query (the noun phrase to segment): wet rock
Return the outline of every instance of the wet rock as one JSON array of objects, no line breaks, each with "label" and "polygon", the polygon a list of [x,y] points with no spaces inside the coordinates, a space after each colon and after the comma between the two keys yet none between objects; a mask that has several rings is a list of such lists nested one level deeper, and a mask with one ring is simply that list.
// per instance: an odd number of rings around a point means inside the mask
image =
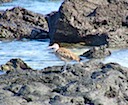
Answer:
[{"label": "wet rock", "polygon": [[97,45],[98,46],[107,44],[110,47],[127,47],[128,45],[128,35],[127,37],[128,31],[127,27],[128,19],[128,1],[126,0],[95,0],[97,1],[92,0],[88,1],[89,0],[79,0],[81,1],[75,0],[65,0],[63,4],[61,6],[59,10],[59,14],[60,16],[56,23],[55,28],[56,26],[56,30],[54,34],[53,42],[66,42],[73,43],[80,42],[84,42],[88,45],[93,45],[93,46]]},{"label": "wet rock", "polygon": [[17,39],[26,38],[35,39],[48,38],[48,25],[44,16],[40,14],[34,13],[23,8],[19,7],[15,7],[9,10],[7,10],[3,12],[1,12],[0,17],[0,40],[7,39]]},{"label": "wet rock", "polygon": [[116,63],[112,63],[104,64],[100,62],[97,60],[91,60],[87,62],[83,62],[83,65],[77,64],[68,64],[66,72],[59,72],[64,67],[60,66],[49,67],[42,70],[37,70],[29,69],[23,70],[23,68],[17,70],[3,75],[0,75],[0,104],[3,105],[14,105],[14,103],[17,105],[22,105],[24,102],[24,105],[78,105],[76,104],[83,105],[109,105],[107,104],[114,105],[127,105],[128,101],[127,99],[128,95],[128,68],[123,67]]},{"label": "wet rock", "polygon": [[5,64],[1,65],[1,70],[6,71],[10,71],[23,70],[27,70],[31,69],[25,62],[24,64],[24,60],[23,62],[20,58],[18,59],[12,59]]},{"label": "wet rock", "polygon": [[86,57],[90,59],[91,58],[96,58],[97,59],[104,58],[111,55],[111,52],[105,47],[107,46],[101,46],[99,47],[94,47],[87,51],[80,56],[82,56]]}]

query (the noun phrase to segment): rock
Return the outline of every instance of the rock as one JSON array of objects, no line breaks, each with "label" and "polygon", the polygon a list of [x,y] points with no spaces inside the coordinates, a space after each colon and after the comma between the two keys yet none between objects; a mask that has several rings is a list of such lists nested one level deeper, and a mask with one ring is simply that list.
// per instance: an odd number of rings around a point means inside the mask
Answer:
[{"label": "rock", "polygon": [[18,59],[12,59],[6,63],[7,64],[1,65],[0,69],[1,67],[1,70],[6,71],[10,71],[23,70],[27,70],[31,69],[25,62],[24,64],[24,60],[23,62],[20,58]]},{"label": "rock", "polygon": [[53,34],[55,33],[56,29],[55,25],[57,24],[57,20],[58,20],[60,15],[59,14],[57,11],[53,11],[55,12],[51,12],[51,13],[46,15],[46,19],[48,23],[49,29],[49,35],[51,42],[52,44],[53,42],[54,37]]},{"label": "rock", "polygon": [[66,42],[70,43],[85,42],[87,46],[88,45],[98,46],[107,44],[110,47],[127,47],[128,45],[128,35],[127,37],[128,31],[127,27],[128,25],[128,1],[126,0],[95,0],[97,1],[91,0],[90,1],[84,0],[79,0],[81,1],[75,0],[65,0],[62,4],[59,10],[59,14],[60,16],[58,20],[56,20],[56,26],[55,24],[56,30],[54,34],[53,42]]},{"label": "rock", "polygon": [[128,68],[123,67],[116,63],[112,63],[104,64],[94,59],[87,62],[83,62],[83,65],[77,64],[68,64],[66,72],[60,72],[63,67],[61,66],[57,66],[49,67],[39,71],[40,70],[26,69],[27,70],[18,69],[12,72],[8,72],[7,74],[1,75],[0,76],[0,94],[1,92],[0,99],[0,105],[23,105],[21,104],[28,105],[109,105],[107,104],[114,105],[127,105],[128,101]]},{"label": "rock", "polygon": [[48,38],[48,25],[46,20],[44,16],[40,14],[34,13],[23,8],[19,7],[15,7],[9,10],[4,11],[4,12],[2,11],[0,15],[0,40],[7,39],[19,39],[24,38],[37,39]]},{"label": "rock", "polygon": [[82,56],[86,57],[90,59],[91,58],[96,58],[97,59],[104,58],[111,55],[111,52],[105,47],[107,46],[101,46],[99,47],[94,47],[87,51],[80,56]]}]

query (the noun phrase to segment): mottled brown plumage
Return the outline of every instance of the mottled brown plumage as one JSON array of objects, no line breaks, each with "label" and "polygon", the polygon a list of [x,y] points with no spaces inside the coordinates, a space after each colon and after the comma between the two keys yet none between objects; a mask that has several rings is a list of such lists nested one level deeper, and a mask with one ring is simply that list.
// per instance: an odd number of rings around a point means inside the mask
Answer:
[{"label": "mottled brown plumage", "polygon": [[74,60],[79,62],[80,60],[80,58],[79,57],[69,50],[65,48],[60,48],[56,51],[56,55],[60,57],[59,58],[67,62],[73,60]]},{"label": "mottled brown plumage", "polygon": [[80,60],[80,58],[72,52],[69,50],[65,48],[61,47],[58,47],[60,46],[56,43],[55,43],[51,46],[49,46],[49,48],[53,48],[55,52],[55,53],[61,60],[65,61],[65,65],[63,71],[67,70],[66,69],[67,63],[68,62],[73,60],[79,62]]}]

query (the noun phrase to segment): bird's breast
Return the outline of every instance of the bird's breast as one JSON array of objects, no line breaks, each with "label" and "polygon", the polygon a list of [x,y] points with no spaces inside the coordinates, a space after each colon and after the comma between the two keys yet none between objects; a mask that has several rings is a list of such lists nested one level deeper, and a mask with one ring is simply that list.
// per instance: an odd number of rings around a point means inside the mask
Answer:
[{"label": "bird's breast", "polygon": [[79,57],[69,50],[64,48],[61,48],[57,50],[56,53],[58,57],[59,55],[59,59],[60,58],[63,60],[68,61],[66,60],[70,61],[68,60],[74,60],[79,61],[81,59]]}]

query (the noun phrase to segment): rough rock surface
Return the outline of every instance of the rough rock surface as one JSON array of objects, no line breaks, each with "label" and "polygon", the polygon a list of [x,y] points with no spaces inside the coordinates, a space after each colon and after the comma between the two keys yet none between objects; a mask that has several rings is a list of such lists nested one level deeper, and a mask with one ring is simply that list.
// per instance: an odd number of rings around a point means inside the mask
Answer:
[{"label": "rough rock surface", "polygon": [[55,33],[56,29],[55,25],[56,25],[59,18],[59,16],[60,16],[58,11],[53,11],[55,12],[51,12],[51,13],[46,15],[46,17],[45,17],[48,23],[49,31],[49,33],[48,34],[52,44],[53,42],[54,44],[53,39],[54,41],[54,35],[53,34]]},{"label": "rough rock surface", "polygon": [[[11,71],[6,74],[0,76],[0,105],[128,105],[128,68],[125,68],[119,65],[120,64],[112,63],[104,64],[99,62],[95,60],[91,60],[87,62],[82,63],[84,64],[82,65],[78,64],[70,65],[70,63],[67,67],[67,71],[62,73],[61,71],[62,67],[60,66],[49,67],[39,71],[40,70],[33,70],[28,67],[28,69],[19,69]],[[11,59],[10,62],[12,66],[15,66],[15,64],[20,65],[22,65],[17,63],[24,62],[20,59]]]},{"label": "rough rock surface", "polygon": [[5,64],[1,65],[0,68],[0,69],[6,71],[11,71],[12,72],[13,71],[24,70],[28,69],[26,70],[31,69],[26,63],[19,58],[16,59],[12,59]]},{"label": "rough rock surface", "polygon": [[128,46],[128,0],[65,0],[63,4],[61,6],[59,10],[59,13],[60,17],[57,22],[55,26],[56,28],[56,30],[54,34],[54,42],[79,42],[81,41],[86,43],[88,45],[102,45],[106,44],[110,47],[124,47]]},{"label": "rough rock surface", "polygon": [[111,55],[110,49],[109,51],[106,47],[107,46],[102,46],[98,47],[94,47],[87,51],[80,56],[82,56],[86,57],[90,59],[91,58],[96,58],[97,59],[104,58]]},{"label": "rough rock surface", "polygon": [[0,40],[7,39],[13,39],[17,38],[15,39],[27,38],[36,39],[47,38],[48,36],[48,25],[46,20],[44,16],[40,14],[37,14],[20,7],[16,7],[12,8],[12,9],[0,12]]}]

